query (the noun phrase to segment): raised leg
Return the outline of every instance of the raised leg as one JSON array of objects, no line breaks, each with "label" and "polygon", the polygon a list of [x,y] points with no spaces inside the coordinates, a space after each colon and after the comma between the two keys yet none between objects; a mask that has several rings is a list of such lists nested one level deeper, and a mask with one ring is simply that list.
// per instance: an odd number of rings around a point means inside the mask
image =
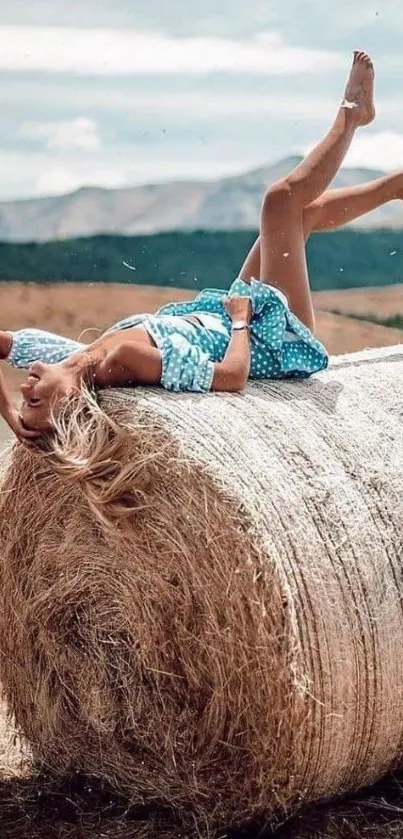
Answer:
[{"label": "raised leg", "polygon": [[340,227],[366,214],[392,200],[403,198],[403,172],[398,172],[364,184],[352,187],[329,190],[305,208],[303,215],[303,223],[305,238],[309,236],[311,232],[330,230]]},{"label": "raised leg", "polygon": [[[403,198],[403,171],[357,186],[329,190],[309,205],[303,209],[303,228],[305,241],[311,233],[335,229],[351,222],[390,201]],[[248,280],[261,277],[260,239],[259,235],[247,256],[240,275],[244,280]]]},{"label": "raised leg", "polygon": [[[273,185],[267,192],[263,201],[260,229],[260,248],[256,242],[251,256],[252,262],[260,249],[260,270],[257,274],[261,281],[269,283],[281,289],[287,295],[292,311],[308,326],[314,330],[314,316],[306,263],[303,216],[304,208],[318,199],[324,192],[334,177],[348,149],[357,127],[373,120],[374,113],[372,96],[373,92],[373,69],[371,59],[364,53],[356,52],[345,94],[345,99],[356,104],[355,108],[341,107],[329,133],[287,177]],[[245,264],[240,275],[243,279],[249,279]]]}]

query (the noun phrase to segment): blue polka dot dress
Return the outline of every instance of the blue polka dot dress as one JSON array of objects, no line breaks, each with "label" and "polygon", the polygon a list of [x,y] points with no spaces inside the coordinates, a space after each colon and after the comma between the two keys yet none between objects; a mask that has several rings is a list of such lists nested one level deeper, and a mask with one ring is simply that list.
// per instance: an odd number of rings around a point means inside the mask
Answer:
[{"label": "blue polka dot dress", "polygon": [[[206,289],[190,302],[167,304],[154,315],[147,314],[131,316],[115,324],[108,332],[120,330],[142,325],[161,351],[162,363],[161,385],[168,390],[205,392],[210,390],[214,373],[214,363],[224,359],[231,336],[231,322],[223,306],[224,292],[214,289]],[[252,306],[250,379],[306,377],[328,366],[328,355],[324,347],[290,310],[283,294],[270,286],[254,279],[250,284],[237,278],[227,294],[250,297]],[[38,330],[26,329],[13,333],[13,343],[8,362],[17,367],[28,367],[31,362],[38,359],[50,363],[60,362],[86,345]],[[197,318],[199,313],[202,323],[188,322],[185,318],[191,315]]]},{"label": "blue polka dot dress", "polygon": [[35,361],[41,361],[51,364],[60,362],[84,347],[84,344],[63,337],[43,330],[31,328],[27,328],[10,333],[12,337],[12,345],[10,353],[7,360],[10,365],[17,368],[26,369]]}]

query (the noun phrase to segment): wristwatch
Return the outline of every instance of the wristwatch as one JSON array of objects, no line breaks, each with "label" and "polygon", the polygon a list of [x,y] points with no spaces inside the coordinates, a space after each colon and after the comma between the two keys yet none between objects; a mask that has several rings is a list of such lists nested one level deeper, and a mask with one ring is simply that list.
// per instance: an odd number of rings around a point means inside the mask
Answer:
[{"label": "wristwatch", "polygon": [[232,322],[232,329],[233,331],[237,331],[246,329],[248,330],[250,329],[250,325],[247,321],[241,320],[237,321]]}]

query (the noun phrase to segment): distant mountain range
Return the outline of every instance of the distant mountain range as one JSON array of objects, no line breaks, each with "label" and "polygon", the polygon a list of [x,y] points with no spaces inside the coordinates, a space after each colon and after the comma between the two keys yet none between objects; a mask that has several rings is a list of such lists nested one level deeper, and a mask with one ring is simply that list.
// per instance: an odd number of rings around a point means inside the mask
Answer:
[{"label": "distant mountain range", "polygon": [[[132,235],[178,230],[219,230],[252,229],[257,228],[262,197],[267,186],[291,170],[302,158],[288,157],[276,163],[237,176],[208,181],[180,181],[115,189],[85,187],[66,195],[15,201],[0,202],[0,240],[17,242],[44,241],[108,233]],[[401,202],[392,202],[356,222],[354,226],[361,229],[390,228],[403,229],[403,207]],[[332,186],[353,186],[386,174],[375,170],[357,168],[340,170]]]}]

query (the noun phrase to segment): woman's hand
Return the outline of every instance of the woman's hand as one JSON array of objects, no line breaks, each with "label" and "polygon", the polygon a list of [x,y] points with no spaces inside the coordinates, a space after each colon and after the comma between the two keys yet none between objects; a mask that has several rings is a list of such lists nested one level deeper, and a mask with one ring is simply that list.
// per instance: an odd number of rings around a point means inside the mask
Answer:
[{"label": "woman's hand", "polygon": [[38,436],[37,432],[28,431],[23,425],[20,418],[19,411],[15,408],[8,390],[6,382],[1,367],[0,369],[0,415],[5,421],[17,437],[19,441],[27,445],[32,444],[33,438]]},{"label": "woman's hand", "polygon": [[13,340],[12,342],[12,337],[10,333],[0,330],[0,359],[6,359],[11,351]]},{"label": "woman's hand", "polygon": [[237,295],[224,298],[224,306],[227,313],[233,322],[238,321],[245,321],[249,324],[252,318],[252,307],[250,298]]},{"label": "woman's hand", "polygon": [[14,407],[12,407],[4,414],[4,418],[7,423],[20,442],[28,446],[39,436],[37,431],[25,429],[22,423],[18,410]]}]

